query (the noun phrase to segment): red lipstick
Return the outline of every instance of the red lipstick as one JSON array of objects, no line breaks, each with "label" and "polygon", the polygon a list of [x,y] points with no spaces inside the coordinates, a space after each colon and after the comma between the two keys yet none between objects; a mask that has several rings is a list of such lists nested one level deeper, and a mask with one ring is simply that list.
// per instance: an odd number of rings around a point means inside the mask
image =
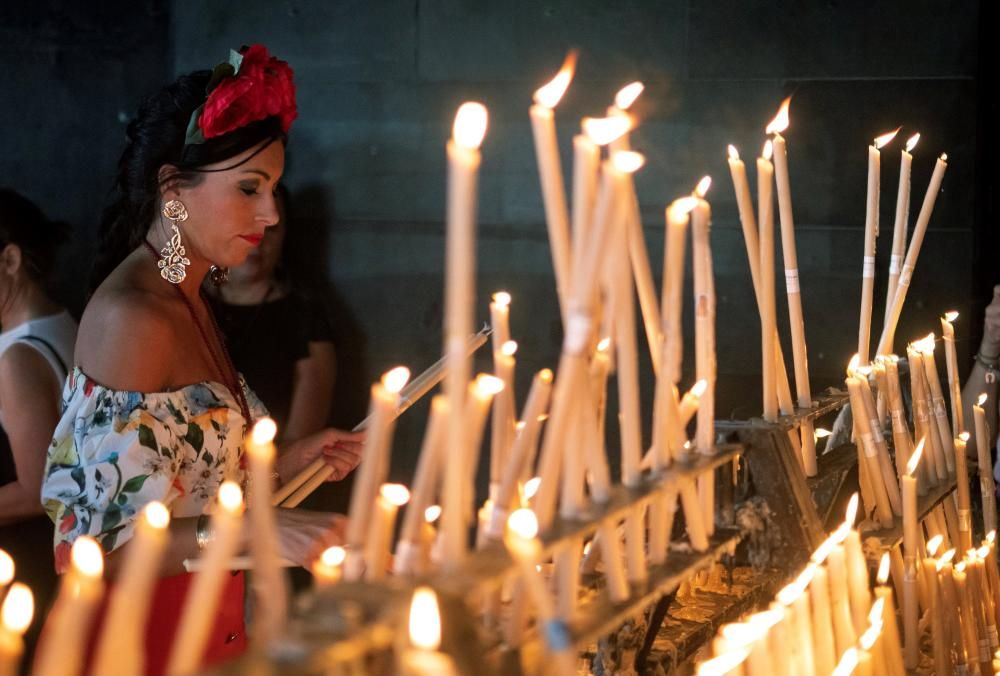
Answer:
[{"label": "red lipstick", "polygon": [[259,245],[263,238],[263,235],[258,235],[240,235],[241,238],[255,246]]}]

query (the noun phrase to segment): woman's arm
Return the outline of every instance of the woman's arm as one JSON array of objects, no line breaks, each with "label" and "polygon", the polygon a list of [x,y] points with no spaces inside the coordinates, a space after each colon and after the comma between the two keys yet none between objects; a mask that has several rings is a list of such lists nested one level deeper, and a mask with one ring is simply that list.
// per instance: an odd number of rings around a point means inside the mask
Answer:
[{"label": "woman's arm", "polygon": [[295,363],[294,385],[289,415],[285,430],[279,431],[286,442],[299,440],[324,428],[328,421],[332,407],[336,360],[334,344],[328,341],[310,341],[308,345],[309,354]]},{"label": "woman's arm", "polygon": [[40,490],[47,449],[59,418],[59,392],[60,384],[44,356],[30,345],[14,344],[0,358],[0,403],[3,427],[9,439],[18,480],[0,487],[0,523],[11,523],[42,513]]}]

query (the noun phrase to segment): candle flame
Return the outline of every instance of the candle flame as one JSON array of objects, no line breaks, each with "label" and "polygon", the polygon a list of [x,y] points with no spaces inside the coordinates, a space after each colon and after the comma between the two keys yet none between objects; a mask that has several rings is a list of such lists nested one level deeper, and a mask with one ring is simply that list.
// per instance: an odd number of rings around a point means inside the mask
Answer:
[{"label": "candle flame", "polygon": [[906,143],[906,150],[909,154],[915,148],[920,138],[920,133],[916,133],[908,139]]},{"label": "candle flame", "polygon": [[0,548],[0,587],[6,586],[8,584],[12,581],[15,575],[16,567],[13,558],[5,551]]},{"label": "candle flame", "polygon": [[854,646],[846,650],[831,675],[832,676],[847,676],[853,673],[858,664],[858,650]]},{"label": "candle flame", "polygon": [[703,198],[707,193],[711,185],[712,181],[711,177],[706,175],[700,180],[695,188],[694,193],[697,197]]},{"label": "candle flame", "polygon": [[895,130],[881,135],[875,138],[873,143],[876,149],[880,149],[892,141],[901,129],[901,127],[897,127]]},{"label": "candle flame", "polygon": [[265,417],[258,420],[254,426],[251,434],[253,446],[261,446],[271,443],[275,438],[277,429],[275,421],[269,417]]},{"label": "candle flame", "polygon": [[944,314],[944,320],[948,322],[948,323],[952,323],[956,320],[960,313],[957,311],[949,311]]},{"label": "candle flame", "polygon": [[847,376],[853,376],[858,367],[860,363],[860,356],[857,352],[850,360],[847,369]]},{"label": "candle flame", "polygon": [[231,514],[239,513],[242,508],[243,500],[243,495],[240,486],[234,481],[228,480],[222,483],[218,491],[218,501],[222,509]]},{"label": "candle flame", "polygon": [[510,340],[503,343],[501,347],[501,354],[508,357],[513,356],[517,352],[518,348],[518,344],[515,340]]},{"label": "candle flame", "polygon": [[15,582],[10,588],[5,597],[0,614],[2,621],[2,626],[5,631],[18,637],[22,636],[30,625],[34,615],[34,600],[32,592],[28,586],[20,582]]},{"label": "candle flame", "polygon": [[926,547],[928,555],[934,557],[943,541],[943,535],[939,534],[931,538],[927,543]]},{"label": "candle flame", "polygon": [[915,450],[908,460],[906,468],[906,474],[911,477],[913,476],[922,455],[926,438],[926,437],[920,439],[919,443],[917,445]]},{"label": "candle flame", "polygon": [[773,143],[771,139],[768,139],[764,144],[761,157],[765,160],[770,161],[773,155]]},{"label": "candle flame", "polygon": [[888,552],[882,554],[877,574],[877,583],[880,585],[885,585],[888,581],[890,570],[890,556]]},{"label": "candle flame", "polygon": [[533,99],[536,103],[544,107],[551,109],[557,105],[566,91],[573,78],[578,54],[576,50],[569,50],[559,71],[550,81],[535,91]]},{"label": "candle flame", "polygon": [[722,676],[730,672],[746,660],[749,654],[749,648],[742,648],[729,650],[721,655],[705,661],[700,664],[697,669],[697,676]]},{"label": "candle flame", "polygon": [[942,162],[946,162],[947,160],[947,155],[946,153],[942,153],[940,157],[940,161]]},{"label": "candle flame", "polygon": [[818,439],[822,438],[826,438],[832,435],[832,433],[830,430],[823,428],[815,428],[815,437]]},{"label": "candle flame", "polygon": [[979,396],[977,400],[977,406],[982,407],[986,402],[988,398],[988,396],[986,392],[982,392]]},{"label": "candle flame", "polygon": [[617,151],[612,155],[611,160],[617,170],[624,173],[633,173],[642,167],[645,162],[645,157],[640,153],[633,151]]},{"label": "candle flame", "polygon": [[844,523],[853,526],[857,515],[859,500],[859,493],[855,491],[849,500],[845,513],[845,519]]},{"label": "candle flame", "polygon": [[706,392],[708,385],[707,379],[701,379],[692,386],[690,390],[691,395],[697,398],[699,398]]},{"label": "candle flame", "polygon": [[878,622],[870,624],[869,628],[863,633],[859,639],[859,643],[862,649],[868,651],[873,647],[878,637],[882,630],[882,622]]},{"label": "candle flame", "polygon": [[615,96],[615,107],[623,110],[627,110],[644,90],[644,84],[638,80],[625,86],[618,91]]},{"label": "candle flame", "polygon": [[941,566],[950,564],[953,560],[957,552],[955,548],[951,548],[942,555],[939,560]]},{"label": "candle flame", "polygon": [[335,568],[343,564],[346,559],[346,549],[341,546],[332,546],[327,548],[321,553],[320,558],[321,563],[326,566],[331,568]]},{"label": "candle flame", "polygon": [[796,579],[796,583],[804,592],[816,574],[817,565],[813,563],[809,563]]},{"label": "candle flame", "polygon": [[430,523],[434,523],[440,516],[442,512],[442,507],[439,505],[431,505],[425,509],[424,514],[425,522]]},{"label": "candle flame", "polygon": [[611,117],[599,118],[587,117],[583,118],[582,125],[585,134],[596,144],[601,146],[606,145],[619,138],[629,131],[633,125],[630,117],[626,115],[617,115]]},{"label": "candle flame", "polygon": [[852,529],[852,524],[845,521],[835,530],[831,536],[833,538],[834,544],[840,544],[844,542]]},{"label": "candle flame", "polygon": [[507,523],[508,530],[518,537],[524,539],[529,540],[535,537],[538,532],[538,523],[536,515],[531,509],[521,508],[512,512],[508,518]]},{"label": "candle flame", "polygon": [[721,629],[721,634],[731,645],[742,646],[748,645],[762,638],[766,632],[766,628],[761,624],[752,622],[752,618],[747,622],[735,622],[724,625]]},{"label": "candle flame", "polygon": [[163,530],[169,525],[170,519],[170,515],[169,511],[163,503],[158,501],[151,501],[143,510],[143,514],[146,521],[153,528],[159,530]]},{"label": "candle flame", "polygon": [[598,352],[606,352],[609,350],[611,341],[610,337],[603,337],[598,343],[596,348]]},{"label": "candle flame", "polygon": [[813,553],[810,558],[813,563],[818,564],[822,564],[828,556],[837,543],[836,537],[837,533],[835,532],[828,537]]},{"label": "candle flame", "polygon": [[400,366],[394,368],[383,375],[381,381],[384,388],[390,393],[397,394],[401,391],[408,381],[410,377],[410,372],[408,368],[404,366]]},{"label": "candle flame", "polygon": [[504,383],[500,378],[487,374],[479,374],[476,378],[474,387],[477,395],[484,399],[494,396],[504,389]]},{"label": "candle flame", "polygon": [[803,592],[803,588],[799,585],[797,580],[790,583],[781,589],[776,596],[778,602],[787,607],[793,605],[794,603]]},{"label": "candle flame", "polygon": [[773,133],[780,133],[786,130],[789,125],[789,108],[791,95],[783,100],[774,119],[766,126],[765,133],[769,135]]},{"label": "candle flame", "polygon": [[980,559],[985,559],[989,553],[989,546],[984,545],[975,551],[977,555]]},{"label": "candle flame", "polygon": [[545,368],[540,370],[538,374],[539,379],[544,382],[549,383],[553,381],[554,375],[551,369]]},{"label": "candle flame", "polygon": [[967,442],[971,436],[969,432],[965,431],[963,431],[958,435],[958,439],[962,441],[963,442]]},{"label": "candle flame", "polygon": [[492,302],[497,308],[502,309],[509,307],[512,300],[511,294],[506,291],[498,291],[492,295]]},{"label": "candle flame", "polygon": [[964,574],[966,569],[967,565],[965,561],[961,561],[956,563],[954,567],[954,572]]},{"label": "candle flame", "polygon": [[410,498],[410,493],[407,487],[401,484],[395,483],[385,483],[380,488],[380,494],[382,498],[392,505],[398,508],[406,504]]},{"label": "candle flame", "polygon": [[91,536],[79,536],[72,545],[71,556],[73,568],[79,573],[90,578],[99,578],[103,572],[103,557],[100,545]]},{"label": "candle flame", "polygon": [[996,536],[996,531],[995,529],[987,533],[985,538],[991,545],[995,542]]},{"label": "candle flame", "polygon": [[881,630],[882,620],[884,615],[885,597],[877,599],[872,605],[868,617],[869,621],[871,625],[878,625]]},{"label": "candle flame", "polygon": [[977,550],[973,548],[969,548],[971,549],[966,550],[966,559],[970,563],[974,563],[977,555]]},{"label": "candle flame", "polygon": [[477,150],[480,146],[485,135],[488,124],[488,111],[482,103],[469,101],[462,104],[457,111],[453,127],[453,140],[459,146],[468,150]]},{"label": "candle flame", "polygon": [[409,638],[411,645],[419,649],[429,651],[436,651],[440,647],[441,639],[441,620],[437,597],[435,593],[430,587],[420,586],[415,590],[411,601],[409,615]]},{"label": "candle flame", "polygon": [[727,147],[728,156],[731,160],[738,161],[740,158],[739,152],[735,146],[730,143]]},{"label": "candle flame", "polygon": [[536,476],[526,481],[524,485],[523,492],[526,499],[531,499],[537,492],[540,486],[541,478]]},{"label": "candle flame", "polygon": [[777,609],[769,609],[751,615],[749,619],[749,623],[754,626],[760,627],[764,633],[784,619],[784,611]]}]

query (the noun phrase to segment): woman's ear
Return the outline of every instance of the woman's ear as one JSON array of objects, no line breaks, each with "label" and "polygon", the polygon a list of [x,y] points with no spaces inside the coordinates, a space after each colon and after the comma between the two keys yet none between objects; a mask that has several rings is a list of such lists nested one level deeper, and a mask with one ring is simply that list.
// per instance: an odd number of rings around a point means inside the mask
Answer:
[{"label": "woman's ear", "polygon": [[20,270],[22,262],[22,252],[18,244],[10,243],[5,246],[0,253],[0,271],[5,274],[14,275]]},{"label": "woman's ear", "polygon": [[175,198],[179,196],[179,192],[178,179],[179,171],[176,166],[169,164],[165,164],[160,167],[158,174],[158,178],[159,190],[161,198],[166,199]]}]

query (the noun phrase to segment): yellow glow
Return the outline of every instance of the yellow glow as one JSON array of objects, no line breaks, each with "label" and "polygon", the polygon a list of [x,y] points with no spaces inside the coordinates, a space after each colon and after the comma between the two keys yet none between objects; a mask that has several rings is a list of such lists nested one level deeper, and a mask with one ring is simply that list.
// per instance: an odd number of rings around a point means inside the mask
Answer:
[{"label": "yellow glow", "polygon": [[381,497],[394,506],[400,507],[406,504],[410,498],[410,493],[407,487],[401,484],[395,483],[386,483],[381,486],[380,491]]},{"label": "yellow glow", "polygon": [[582,121],[583,130],[593,143],[601,146],[606,145],[619,138],[629,131],[632,126],[632,119],[626,115],[616,115],[611,117],[599,118],[585,117]]},{"label": "yellow glow", "polygon": [[848,527],[853,526],[856,519],[858,509],[859,495],[856,491],[851,497],[845,512],[845,519],[844,523],[848,525]]},{"label": "yellow glow", "polygon": [[965,561],[959,561],[954,567],[955,572],[960,573],[964,573],[967,565]]},{"label": "yellow glow", "polygon": [[936,337],[934,333],[930,333],[922,339],[914,343],[914,347],[924,354],[932,354],[935,349],[935,341]]},{"label": "yellow glow", "polygon": [[966,431],[959,433],[958,438],[963,442],[968,442],[968,441],[970,437],[970,433]]},{"label": "yellow glow", "polygon": [[943,541],[943,535],[939,534],[931,538],[927,543],[926,547],[928,555],[933,557],[936,553]]},{"label": "yellow glow", "polygon": [[878,585],[885,585],[888,581],[890,570],[890,556],[888,552],[884,552],[881,558],[876,578]]},{"label": "yellow glow", "polygon": [[492,303],[498,308],[507,308],[511,304],[512,298],[510,293],[506,291],[498,291],[492,295]]},{"label": "yellow glow", "polygon": [[883,613],[884,615],[885,597],[877,599],[873,604],[868,615],[869,622],[873,625],[878,624],[881,628]]},{"label": "yellow glow", "polygon": [[543,368],[538,374],[540,379],[544,382],[551,383],[554,377],[553,372],[547,368]]},{"label": "yellow glow", "polygon": [[773,609],[759,612],[751,615],[748,621],[751,625],[761,628],[763,633],[765,633],[784,618],[784,614],[781,610]]},{"label": "yellow glow", "polygon": [[510,340],[504,343],[501,347],[501,353],[505,356],[513,356],[517,351],[518,347],[518,343],[516,341]]},{"label": "yellow glow", "polygon": [[866,651],[872,649],[882,630],[882,622],[871,624],[867,630],[862,635],[859,640],[860,646]]},{"label": "yellow glow", "polygon": [[554,108],[560,101],[572,80],[574,74],[577,58],[577,50],[569,50],[559,71],[550,81],[535,91],[533,99],[536,103],[547,108]]},{"label": "yellow glow", "polygon": [[765,143],[762,150],[762,155],[761,155],[764,160],[771,161],[773,154],[773,143],[769,138]]},{"label": "yellow glow", "polygon": [[856,648],[852,647],[845,651],[840,661],[832,673],[832,676],[846,676],[853,673],[858,664],[858,652]]},{"label": "yellow glow", "polygon": [[706,392],[708,385],[707,380],[703,379],[698,381],[691,387],[690,392],[694,397],[699,398]]},{"label": "yellow glow", "polygon": [[258,420],[255,424],[252,431],[252,440],[253,444],[258,446],[271,443],[275,438],[277,429],[275,421],[269,417],[265,417]]},{"label": "yellow glow", "polygon": [[76,539],[71,550],[71,558],[73,567],[78,573],[91,578],[99,578],[103,572],[103,555],[99,544],[92,538],[88,536],[81,536]]},{"label": "yellow glow", "polygon": [[21,637],[30,625],[34,614],[34,601],[32,592],[26,585],[20,582],[15,582],[10,588],[3,602],[0,617],[4,631]]},{"label": "yellow glow", "polygon": [[881,135],[874,139],[874,146],[878,149],[882,148],[894,139],[902,127],[897,127],[895,130]]},{"label": "yellow glow", "polygon": [[832,533],[831,537],[833,540],[834,544],[842,544],[851,531],[852,524],[844,522]]},{"label": "yellow glow", "polygon": [[695,188],[694,193],[696,195],[703,198],[707,193],[711,186],[712,182],[711,176],[706,175],[699,181]]},{"label": "yellow glow", "polygon": [[774,119],[766,126],[765,134],[780,133],[786,130],[789,125],[789,110],[791,95],[782,102]]},{"label": "yellow glow", "polygon": [[945,313],[944,318],[948,323],[953,323],[958,317],[960,313],[957,311],[950,311]]},{"label": "yellow glow", "polygon": [[170,515],[169,511],[164,504],[158,501],[151,501],[143,510],[144,517],[147,523],[152,527],[158,530],[163,530],[169,525],[170,519]]},{"label": "yellow glow", "polygon": [[817,564],[822,564],[829,555],[830,551],[837,545],[836,532],[828,537],[814,552],[811,556],[811,561]]},{"label": "yellow glow", "polygon": [[532,499],[538,490],[541,482],[541,477],[533,477],[525,482],[523,489],[523,492],[526,499]]},{"label": "yellow glow", "polygon": [[382,386],[390,393],[395,394],[400,392],[409,380],[410,376],[410,372],[408,368],[404,366],[400,366],[394,368],[386,373],[382,377]]},{"label": "yellow glow", "polygon": [[684,219],[697,204],[697,198],[689,196],[676,200],[668,206],[668,220],[675,222]]},{"label": "yellow glow", "polygon": [[920,133],[916,133],[908,139],[906,143],[906,151],[910,153],[914,149],[918,142],[920,138]]},{"label": "yellow glow", "polygon": [[860,355],[856,353],[850,360],[847,369],[847,376],[853,376],[858,367],[860,363]]},{"label": "yellow glow", "polygon": [[475,150],[479,148],[485,135],[488,123],[488,111],[483,104],[476,102],[465,102],[459,108],[456,114],[453,127],[453,139],[457,145],[468,150]]},{"label": "yellow glow", "polygon": [[606,352],[609,350],[611,341],[610,337],[605,337],[599,341],[596,348],[598,352]]},{"label": "yellow glow", "polygon": [[911,477],[913,476],[922,455],[926,438],[921,438],[915,450],[907,462],[906,471],[907,475]]},{"label": "yellow glow", "polygon": [[996,530],[991,530],[988,534],[987,532],[985,539],[991,544],[993,544],[996,538]]},{"label": "yellow glow", "polygon": [[786,607],[792,605],[804,591],[797,580],[790,583],[781,589],[776,596],[777,601]]},{"label": "yellow glow", "polygon": [[521,508],[512,512],[508,518],[507,523],[508,530],[518,537],[526,540],[534,538],[538,532],[538,523],[536,515],[531,509]]},{"label": "yellow glow", "polygon": [[430,523],[434,523],[440,516],[443,508],[439,505],[431,505],[425,509],[424,514],[425,522]]},{"label": "yellow glow", "polygon": [[988,398],[988,396],[986,392],[982,392],[979,396],[977,400],[977,406],[978,406],[982,407],[986,402]]},{"label": "yellow glow", "polygon": [[0,548],[0,586],[4,586],[10,583],[14,577],[16,568],[15,563],[10,555],[5,551]]},{"label": "yellow glow", "polygon": [[218,492],[218,501],[222,509],[231,514],[237,513],[241,510],[243,497],[241,488],[235,481],[227,480],[221,485]]},{"label": "yellow glow", "polygon": [[331,568],[335,568],[343,564],[346,558],[346,549],[341,546],[330,546],[321,553],[320,558],[322,564]]},{"label": "yellow glow", "polygon": [[640,153],[633,151],[616,151],[611,158],[612,162],[617,170],[624,173],[633,173],[642,167],[645,162],[645,157]]},{"label": "yellow glow", "polygon": [[824,428],[815,428],[815,437],[818,439],[830,437],[832,433],[830,430]]},{"label": "yellow glow", "polygon": [[739,160],[740,158],[739,153],[737,149],[734,145],[730,144],[727,146],[727,150],[729,158],[733,160]]},{"label": "yellow glow", "polygon": [[429,651],[435,651],[440,647],[441,639],[441,620],[437,597],[434,591],[430,587],[422,586],[416,589],[411,600],[409,615],[409,641],[416,648]]},{"label": "yellow glow", "polygon": [[939,560],[941,566],[946,565],[952,562],[956,554],[956,549],[952,548],[947,551],[941,556]]},{"label": "yellow glow", "polygon": [[741,649],[730,650],[717,657],[705,661],[698,665],[697,672],[697,676],[722,676],[730,672],[747,659],[749,652],[749,648],[739,648]]},{"label": "yellow glow", "polygon": [[495,376],[484,374],[480,374],[476,376],[475,385],[476,394],[482,398],[488,398],[495,395],[504,389],[504,385],[503,381]]},{"label": "yellow glow", "polygon": [[756,624],[751,621],[746,622],[737,622],[724,625],[721,629],[721,634],[730,644],[740,646],[748,645],[762,638],[766,632],[766,627],[762,624]]},{"label": "yellow glow", "polygon": [[940,159],[942,162],[946,162],[947,160],[947,155],[946,153],[942,153],[940,157]]},{"label": "yellow glow", "polygon": [[635,81],[621,88],[615,95],[615,107],[626,111],[634,102],[643,91],[644,87],[643,83],[639,81]]},{"label": "yellow glow", "polygon": [[985,559],[989,553],[989,546],[983,546],[976,550],[977,556],[981,559]]}]

